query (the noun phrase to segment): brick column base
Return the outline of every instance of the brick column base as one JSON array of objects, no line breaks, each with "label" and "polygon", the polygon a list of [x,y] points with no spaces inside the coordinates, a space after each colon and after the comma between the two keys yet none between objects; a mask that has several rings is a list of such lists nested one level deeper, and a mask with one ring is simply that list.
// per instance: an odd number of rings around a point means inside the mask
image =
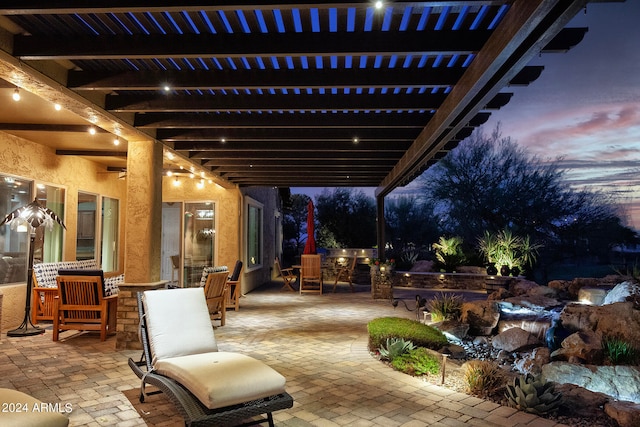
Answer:
[{"label": "brick column base", "polygon": [[158,281],[160,282],[137,284],[119,284],[116,333],[116,350],[141,350],[142,348],[138,335],[138,331],[139,319],[137,303],[137,292],[142,292],[147,290],[160,289],[165,287],[167,281]]}]

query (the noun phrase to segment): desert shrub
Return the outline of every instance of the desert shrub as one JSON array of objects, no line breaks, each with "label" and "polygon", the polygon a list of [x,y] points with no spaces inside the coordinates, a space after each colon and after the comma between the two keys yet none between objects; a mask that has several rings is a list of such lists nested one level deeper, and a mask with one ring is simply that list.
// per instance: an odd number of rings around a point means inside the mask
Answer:
[{"label": "desert shrub", "polygon": [[498,366],[494,363],[490,361],[480,360],[473,360],[464,364],[464,382],[468,392],[473,395],[486,396],[496,389],[503,385],[504,377]]},{"label": "desert shrub", "polygon": [[410,375],[420,376],[427,374],[437,374],[440,369],[440,361],[438,357],[430,353],[429,350],[423,347],[419,347],[411,350],[408,352],[392,360],[391,365],[397,370]]},{"label": "desert shrub", "polygon": [[615,365],[637,365],[640,360],[640,351],[627,341],[620,338],[612,337],[606,337],[602,342],[603,350],[606,357]]},{"label": "desert shrub", "polygon": [[401,338],[387,338],[386,342],[386,346],[381,346],[379,350],[381,358],[392,361],[402,355],[407,353],[415,348],[414,344],[410,341],[405,340]]},{"label": "desert shrub", "polygon": [[449,294],[441,292],[440,294],[432,298],[427,304],[427,308],[431,315],[431,320],[434,322],[440,322],[446,320],[456,320],[460,317],[462,304],[462,296],[454,294]]},{"label": "desert shrub", "polygon": [[369,322],[367,326],[369,337],[369,351],[375,351],[381,347],[386,343],[387,338],[401,338],[405,340],[410,341],[417,347],[424,347],[432,349],[437,349],[448,343],[447,339],[439,330],[414,320],[394,317],[384,317],[375,319]]},{"label": "desert shrub", "polygon": [[447,238],[442,236],[436,244],[435,242],[432,246],[435,251],[436,260],[440,268],[448,272],[454,271],[457,266],[461,265],[465,262],[466,258],[462,248],[463,241],[461,237],[455,236]]}]

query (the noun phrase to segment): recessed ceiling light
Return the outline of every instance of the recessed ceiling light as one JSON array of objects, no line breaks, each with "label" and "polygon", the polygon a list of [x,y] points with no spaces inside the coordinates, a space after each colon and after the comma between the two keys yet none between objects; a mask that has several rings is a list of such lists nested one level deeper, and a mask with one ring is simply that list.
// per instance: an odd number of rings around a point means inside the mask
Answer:
[{"label": "recessed ceiling light", "polygon": [[118,137],[114,137],[116,138],[113,141],[114,145],[118,146],[120,143],[120,141]]},{"label": "recessed ceiling light", "polygon": [[59,111],[63,108],[62,107],[59,103],[55,103],[54,105],[54,109],[57,111]]},{"label": "recessed ceiling light", "polygon": [[88,130],[91,135],[95,135],[96,134],[96,130],[95,127],[90,127],[89,130]]},{"label": "recessed ceiling light", "polygon": [[13,100],[17,102],[18,101],[20,101],[21,97],[20,93],[18,88],[15,88],[15,89],[12,96]]},{"label": "recessed ceiling light", "polygon": [[376,1],[375,4],[375,8],[377,9],[381,9],[383,6],[383,2],[381,1]]}]

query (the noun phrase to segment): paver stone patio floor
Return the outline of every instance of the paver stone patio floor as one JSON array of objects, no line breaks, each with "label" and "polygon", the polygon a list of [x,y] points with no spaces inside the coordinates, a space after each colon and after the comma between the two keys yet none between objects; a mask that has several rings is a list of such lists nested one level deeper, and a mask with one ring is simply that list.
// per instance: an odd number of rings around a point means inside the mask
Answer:
[{"label": "paver stone patio floor", "polygon": [[[263,361],[287,377],[287,391],[294,397],[293,408],[273,413],[277,426],[398,426],[409,427],[432,426],[509,426],[553,427],[560,424],[487,401],[426,383],[420,379],[397,372],[371,357],[367,348],[367,322],[377,317],[392,316],[415,318],[415,314],[401,305],[395,308],[386,300],[372,300],[369,286],[356,285],[357,292],[351,293],[347,284],[340,284],[338,292],[314,295],[280,291],[282,281],[267,284],[241,298],[239,312],[227,311],[227,325],[215,329],[220,350],[241,352]],[[64,332],[60,342],[53,343],[49,329],[45,334],[26,338],[7,337],[4,330],[0,342],[0,387],[20,390],[48,403],[71,404],[70,426],[147,426],[122,391],[139,388],[139,381],[127,365],[128,357],[140,358],[140,351],[115,351],[115,336],[103,342],[93,333]],[[152,407],[148,419],[153,419],[153,425],[180,425],[180,418],[166,416],[166,412],[154,416]],[[325,292],[332,288],[325,284]]]}]

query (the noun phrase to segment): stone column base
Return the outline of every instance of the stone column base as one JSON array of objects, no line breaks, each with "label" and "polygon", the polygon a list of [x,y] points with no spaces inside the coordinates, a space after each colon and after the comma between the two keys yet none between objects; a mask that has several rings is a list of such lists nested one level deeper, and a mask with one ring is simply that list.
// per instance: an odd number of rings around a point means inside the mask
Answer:
[{"label": "stone column base", "polygon": [[161,289],[166,286],[167,281],[161,281],[152,283],[132,284],[127,283],[119,285],[116,333],[116,350],[141,350],[142,346],[139,339],[138,334],[139,317],[137,303],[137,293],[148,290]]}]

